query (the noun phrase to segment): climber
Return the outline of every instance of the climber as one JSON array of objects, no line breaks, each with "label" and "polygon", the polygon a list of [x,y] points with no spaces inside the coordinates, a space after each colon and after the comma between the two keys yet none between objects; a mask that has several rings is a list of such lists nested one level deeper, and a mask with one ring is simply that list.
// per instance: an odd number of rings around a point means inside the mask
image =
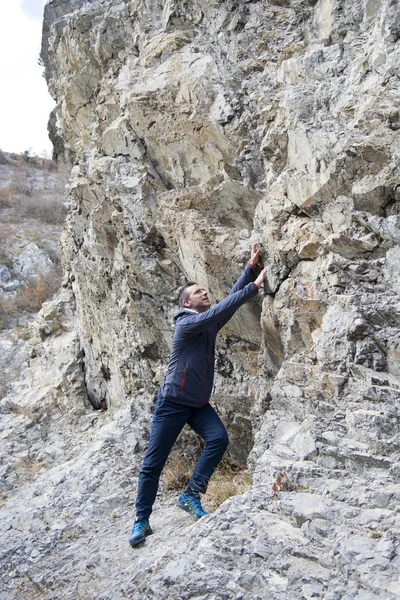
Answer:
[{"label": "climber", "polygon": [[190,282],[184,285],[180,292],[179,299],[180,310],[174,317],[176,327],[173,339],[169,365],[165,381],[159,393],[153,416],[152,428],[148,447],[139,476],[136,506],[136,517],[129,541],[132,547],[140,544],[152,532],[149,519],[156,496],[160,475],[169,454],[180,432],[186,423],[205,440],[206,446],[199,459],[187,488],[178,499],[177,506],[186,511],[196,520],[207,514],[202,507],[199,494],[206,492],[209,479],[222,458],[228,444],[228,437],[225,427],[209,401],[213,385],[216,334],[229,320],[239,307],[256,295],[262,286],[266,273],[265,267],[257,276],[261,261],[261,251],[256,243],[252,245],[250,260],[241,276],[232,289],[228,297],[212,308],[206,291],[196,283]]}]

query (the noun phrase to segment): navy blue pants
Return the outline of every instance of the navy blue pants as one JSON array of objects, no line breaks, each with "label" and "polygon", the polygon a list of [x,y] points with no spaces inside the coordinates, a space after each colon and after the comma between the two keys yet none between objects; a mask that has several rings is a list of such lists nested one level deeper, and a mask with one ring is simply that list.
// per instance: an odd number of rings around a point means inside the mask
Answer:
[{"label": "navy blue pants", "polygon": [[156,497],[160,475],[173,445],[182,429],[186,423],[205,440],[206,445],[195,468],[192,478],[188,486],[189,490],[196,493],[205,493],[210,478],[221,459],[228,445],[228,436],[224,425],[212,406],[207,403],[203,408],[194,408],[170,401],[159,394],[154,413],[149,445],[140,471],[136,504],[136,516],[140,519],[148,519],[152,511],[152,507]]}]

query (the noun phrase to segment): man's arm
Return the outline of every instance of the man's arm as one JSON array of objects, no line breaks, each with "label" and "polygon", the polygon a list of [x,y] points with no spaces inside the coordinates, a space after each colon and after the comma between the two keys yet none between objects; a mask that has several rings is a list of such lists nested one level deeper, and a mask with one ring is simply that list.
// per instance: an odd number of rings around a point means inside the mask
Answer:
[{"label": "man's arm", "polygon": [[251,249],[251,254],[250,259],[244,270],[242,274],[233,287],[230,292],[230,294],[234,293],[244,288],[248,283],[253,282],[256,278],[257,271],[259,270],[262,257],[261,251],[258,247],[258,243],[253,243]]},{"label": "man's arm", "polygon": [[[256,278],[256,274],[259,270],[261,265],[262,260],[262,256],[261,251],[258,247],[258,243],[253,243],[251,249],[251,254],[249,262],[246,266],[244,271],[238,280],[233,287],[230,293],[231,294],[241,289],[250,282],[254,282]],[[218,323],[218,331],[230,320],[236,311],[234,310]]]},{"label": "man's arm", "polygon": [[208,329],[214,325],[216,325],[225,318],[229,317],[243,304],[258,293],[258,289],[254,282],[244,287],[242,290],[232,293],[226,298],[215,306],[211,308],[203,313],[192,313],[179,318],[178,325],[184,333],[196,334]]},{"label": "man's arm", "polygon": [[255,281],[248,284],[241,290],[230,294],[228,297],[212,308],[203,313],[192,313],[179,318],[178,325],[184,333],[193,334],[199,333],[230,318],[238,308],[257,294],[264,280],[266,273],[266,269],[263,269]]}]

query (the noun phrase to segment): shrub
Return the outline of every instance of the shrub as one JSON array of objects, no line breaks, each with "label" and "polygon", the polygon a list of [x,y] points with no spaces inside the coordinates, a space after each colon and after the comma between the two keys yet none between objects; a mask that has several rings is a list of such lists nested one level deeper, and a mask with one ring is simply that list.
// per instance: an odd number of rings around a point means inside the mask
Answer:
[{"label": "shrub", "polygon": [[25,208],[25,212],[26,216],[32,216],[48,224],[54,224],[61,223],[64,221],[66,214],[66,206],[59,200],[51,198],[35,198],[27,202]]},{"label": "shrub", "polygon": [[46,158],[41,158],[41,160],[37,167],[45,170],[51,173],[54,173],[58,171],[58,167],[56,163],[52,159]]},{"label": "shrub", "polygon": [[[46,158],[32,157],[26,153],[22,155],[10,155],[10,164],[12,175],[12,180],[8,188],[0,188],[0,208],[13,208],[12,218],[20,220],[26,217],[32,217],[46,224],[63,224],[67,211],[64,202],[64,194],[60,184],[59,188],[53,186],[52,176],[48,174],[58,171],[57,166],[52,160]],[[38,170],[45,171],[41,177],[36,174]],[[39,188],[43,180],[43,189]]]},{"label": "shrub", "polygon": [[[208,509],[214,510],[230,497],[243,494],[252,484],[252,477],[247,469],[241,469],[231,463],[228,458],[224,458],[220,464],[209,483],[205,499]],[[165,468],[163,476],[163,482],[167,490],[180,492],[186,488],[191,478],[196,463],[192,460],[186,460],[176,451],[171,453]]]},{"label": "shrub", "polygon": [[[7,249],[7,242],[5,241],[0,248],[0,264],[6,266],[10,269],[12,269],[14,262]],[[8,240],[7,234],[5,234],[2,230],[2,236],[4,240]]]},{"label": "shrub", "polygon": [[13,179],[10,187],[12,192],[16,195],[28,196],[28,197],[32,196],[34,190],[34,186],[33,181],[29,174],[26,170],[16,169],[13,174]]},{"label": "shrub", "polygon": [[7,188],[1,187],[0,190],[0,209],[12,207],[12,195],[9,189]]},{"label": "shrub", "polygon": [[62,276],[62,272],[59,267],[55,267],[37,278],[32,278],[25,283],[18,291],[14,297],[10,298],[0,298],[0,328],[6,327],[8,322],[11,318],[17,318],[23,313],[35,313],[39,311],[44,301],[49,300],[56,291],[60,288]]},{"label": "shrub", "polygon": [[61,284],[61,270],[54,268],[47,273],[36,278],[30,278],[17,295],[15,299],[15,304],[18,312],[22,312],[35,313],[39,311],[44,301],[50,298],[59,288]]},{"label": "shrub", "polygon": [[60,224],[64,221],[66,214],[66,208],[61,197],[41,195],[39,191],[34,189],[34,185],[32,177],[26,172],[18,169],[14,174],[10,189],[13,194],[13,205],[15,210],[19,217],[32,217],[48,224]]},{"label": "shrub", "polygon": [[181,490],[185,488],[189,482],[195,465],[195,462],[184,460],[177,452],[173,452],[168,459],[163,476],[163,482],[168,490]]},{"label": "shrub", "polygon": [[252,474],[246,469],[239,469],[233,466],[227,461],[223,461],[211,480],[209,484],[206,496],[207,507],[214,510],[230,497],[243,494],[246,490],[250,488],[252,484]]},{"label": "shrub", "polygon": [[10,316],[12,316],[12,312],[11,307],[10,300],[3,298],[5,297],[0,297],[0,329],[3,329],[5,327]]}]

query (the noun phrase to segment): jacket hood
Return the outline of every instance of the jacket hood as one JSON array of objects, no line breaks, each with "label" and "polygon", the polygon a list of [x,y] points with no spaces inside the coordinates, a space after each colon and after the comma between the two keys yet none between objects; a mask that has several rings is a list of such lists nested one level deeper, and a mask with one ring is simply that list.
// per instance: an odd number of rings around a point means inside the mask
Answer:
[{"label": "jacket hood", "polygon": [[192,314],[195,312],[182,308],[174,315],[173,319],[175,323],[181,317],[185,315]]}]

